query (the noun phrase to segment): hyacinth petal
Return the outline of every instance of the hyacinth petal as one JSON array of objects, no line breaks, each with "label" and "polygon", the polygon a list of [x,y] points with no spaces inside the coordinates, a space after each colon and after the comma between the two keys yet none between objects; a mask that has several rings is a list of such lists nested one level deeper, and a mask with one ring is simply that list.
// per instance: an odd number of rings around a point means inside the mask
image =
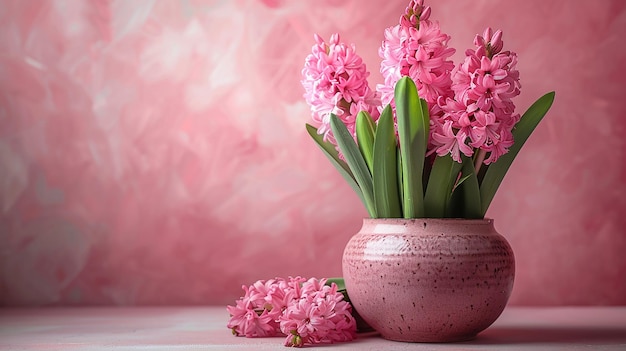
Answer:
[{"label": "hyacinth petal", "polygon": [[477,34],[474,39],[474,45],[478,47],[484,47],[486,46],[486,42],[483,36],[481,36]]},{"label": "hyacinth petal", "polygon": [[429,5],[422,10],[420,17],[420,21],[425,21],[429,19],[431,13],[431,9]]},{"label": "hyacinth petal", "polygon": [[314,38],[317,44],[322,45],[323,45],[324,41],[321,36],[320,36],[316,33],[314,33]]},{"label": "hyacinth petal", "polygon": [[508,76],[506,75],[508,75],[506,70],[499,68],[498,68],[494,70],[491,70],[491,74],[494,80],[502,80]]},{"label": "hyacinth petal", "polygon": [[483,33],[482,39],[483,37],[485,41],[489,41],[492,37],[492,29],[490,27],[486,27]]}]

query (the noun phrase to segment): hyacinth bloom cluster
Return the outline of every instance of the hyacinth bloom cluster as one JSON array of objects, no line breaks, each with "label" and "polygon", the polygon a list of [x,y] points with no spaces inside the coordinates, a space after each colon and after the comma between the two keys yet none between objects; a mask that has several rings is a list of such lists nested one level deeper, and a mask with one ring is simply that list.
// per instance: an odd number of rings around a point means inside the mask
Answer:
[{"label": "hyacinth bloom cluster", "polygon": [[241,286],[245,293],[241,299],[237,300],[235,306],[227,306],[227,309],[231,316],[227,326],[231,329],[234,335],[250,337],[262,337],[275,336],[280,333],[279,319],[287,305],[291,300],[295,299],[295,294],[299,287],[305,280],[299,277],[286,279],[279,278],[266,280],[260,280],[249,286]]},{"label": "hyacinth bloom cluster", "polygon": [[515,106],[511,99],[520,94],[519,73],[516,69],[517,55],[509,51],[503,51],[502,31],[492,32],[491,28],[487,28],[482,36],[477,35],[474,41],[475,50],[467,50],[465,59],[453,76],[452,88],[454,92],[454,99],[439,100],[444,113],[443,117],[438,120],[431,134],[436,153],[441,156],[450,153],[455,161],[461,162],[460,153],[472,158],[475,149],[480,149],[475,162],[489,164],[494,162],[514,144],[512,130],[521,117],[515,113]]},{"label": "hyacinth bloom cluster", "polygon": [[431,9],[421,1],[410,1],[398,24],[385,30],[384,35],[384,40],[378,53],[382,59],[381,70],[384,80],[384,84],[378,85],[377,89],[381,94],[382,105],[393,104],[394,88],[399,79],[404,76],[409,76],[415,82],[420,97],[427,101],[432,115],[438,114],[437,102],[441,97],[448,98],[453,96],[451,88],[451,72],[455,64],[449,59],[456,51],[446,45],[451,37],[441,32],[438,22],[430,20]]},{"label": "hyacinth bloom cluster", "polygon": [[298,347],[308,344],[317,344],[341,342],[354,340],[356,333],[356,322],[351,313],[351,305],[344,300],[343,294],[338,292],[336,284],[327,285],[325,280],[311,279],[304,283],[300,291],[300,297],[289,304],[280,319],[280,328],[282,333],[287,334],[285,345]]},{"label": "hyacinth bloom cluster", "polygon": [[289,277],[288,279],[278,278],[267,280],[260,280],[249,286],[242,286],[245,294],[241,299],[237,300],[235,306],[226,306],[231,317],[227,325],[232,331],[234,335],[249,337],[266,337],[282,335],[286,335],[285,346],[299,347],[310,344],[323,344],[353,340],[356,335],[356,322],[352,314],[352,308],[349,302],[345,301],[342,293],[338,292],[336,284],[326,285],[326,279],[318,279],[312,278],[308,280],[301,277]]},{"label": "hyacinth bloom cluster", "polygon": [[303,78],[302,83],[305,90],[304,96],[311,109],[312,118],[318,128],[318,133],[324,135],[324,139],[336,145],[330,126],[330,113],[336,114],[354,135],[356,117],[359,111],[368,111],[374,120],[379,116],[378,110],[380,100],[376,92],[369,87],[367,80],[369,73],[361,57],[356,54],[355,46],[342,43],[338,34],[333,34],[327,44],[319,35],[315,35],[316,44],[312,48],[312,53],[307,56],[302,73]]}]

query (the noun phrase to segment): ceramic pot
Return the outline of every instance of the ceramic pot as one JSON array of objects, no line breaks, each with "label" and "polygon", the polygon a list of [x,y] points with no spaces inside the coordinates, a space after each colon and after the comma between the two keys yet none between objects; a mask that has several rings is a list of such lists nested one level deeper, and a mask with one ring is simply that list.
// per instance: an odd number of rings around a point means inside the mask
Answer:
[{"label": "ceramic pot", "polygon": [[361,230],[350,239],[344,251],[342,265],[346,288],[353,306],[363,319],[386,339],[409,342],[451,342],[471,339],[494,322],[504,309],[513,287],[515,263],[512,250],[508,242],[495,230],[492,219],[469,220],[463,219],[371,219],[364,219]]}]

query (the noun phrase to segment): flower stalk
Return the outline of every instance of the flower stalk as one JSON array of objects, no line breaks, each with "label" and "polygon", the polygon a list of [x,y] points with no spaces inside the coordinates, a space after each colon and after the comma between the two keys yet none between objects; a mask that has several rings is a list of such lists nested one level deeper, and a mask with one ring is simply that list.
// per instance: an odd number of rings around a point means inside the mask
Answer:
[{"label": "flower stalk", "polygon": [[475,174],[479,174],[480,169],[482,164],[483,164],[487,151],[483,149],[480,149],[476,155],[474,163],[474,172]]}]

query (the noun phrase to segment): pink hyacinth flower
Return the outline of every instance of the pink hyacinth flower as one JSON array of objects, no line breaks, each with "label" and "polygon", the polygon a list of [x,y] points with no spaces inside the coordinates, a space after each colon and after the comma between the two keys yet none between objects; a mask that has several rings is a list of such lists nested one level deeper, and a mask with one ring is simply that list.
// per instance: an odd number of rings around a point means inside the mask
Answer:
[{"label": "pink hyacinth flower", "polygon": [[376,87],[382,93],[381,100],[384,106],[392,102],[395,84],[403,76],[409,76],[416,84],[420,97],[425,99],[430,105],[435,104],[439,97],[452,97],[450,72],[455,67],[450,58],[456,50],[447,46],[450,37],[441,31],[438,22],[430,20],[431,10],[429,6],[425,6],[423,0],[412,0],[401,17],[398,25],[386,29],[384,33],[385,38],[378,53],[382,59],[381,70],[385,83]]},{"label": "pink hyacinth flower", "polygon": [[306,279],[299,277],[289,277],[289,279],[278,278],[266,280],[259,280],[249,286],[241,286],[245,293],[241,299],[237,300],[235,306],[226,306],[231,317],[226,327],[232,330],[234,335],[249,337],[258,337],[273,336],[281,334],[280,329],[279,319],[287,305],[298,299],[300,295],[300,286]]},{"label": "pink hyacinth flower", "polygon": [[280,320],[280,327],[282,332],[287,335],[284,346],[300,347],[309,344],[322,344],[354,340],[356,336],[356,322],[351,313],[351,305],[343,299],[343,294],[337,291],[337,287],[334,283],[328,286],[325,279],[318,280],[313,277],[302,285],[300,298],[288,306]]},{"label": "pink hyacinth flower", "polygon": [[405,10],[405,13],[401,16],[400,21],[400,25],[407,27],[419,27],[421,21],[426,21],[430,18],[431,9],[429,6],[425,6],[423,0],[411,0]]},{"label": "pink hyacinth flower", "polygon": [[[380,70],[385,82],[376,86],[381,95],[382,106],[389,104],[394,108],[394,92],[396,83],[404,76],[409,76],[415,83],[420,97],[428,102],[431,130],[441,131],[443,126],[441,119],[443,113],[438,101],[453,98],[451,71],[455,68],[450,58],[456,50],[448,47],[449,36],[442,32],[438,22],[430,20],[431,14],[430,7],[424,5],[424,0],[410,1],[398,25],[386,29],[384,33],[384,40],[379,50],[379,55],[382,59]],[[429,136],[428,156],[436,151],[432,144],[432,132]]]},{"label": "pink hyacinth flower", "polygon": [[236,302],[236,306],[227,306],[227,310],[231,314],[231,318],[226,326],[232,330],[233,334],[237,336],[254,337],[258,337],[275,336],[279,330],[276,326],[276,323],[272,316],[269,315],[267,310],[264,310],[260,313],[253,309],[247,308],[242,300]]},{"label": "pink hyacinth flower", "polygon": [[324,135],[324,139],[336,145],[330,126],[330,114],[332,113],[338,116],[354,136],[356,117],[359,111],[367,111],[375,121],[379,115],[378,108],[380,101],[377,93],[369,87],[367,80],[369,73],[361,57],[356,54],[355,46],[342,43],[338,34],[333,34],[327,44],[320,36],[315,35],[316,44],[312,48],[312,53],[307,56],[302,73],[303,78],[301,82],[305,90],[304,96],[310,107],[314,124],[318,129],[318,133]]},{"label": "pink hyacinth flower", "polygon": [[519,115],[515,113],[515,106],[512,99],[520,93],[519,73],[516,68],[517,55],[509,51],[503,51],[502,31],[492,32],[491,28],[487,28],[482,36],[477,35],[474,41],[476,48],[472,50],[467,50],[465,59],[454,73],[452,87],[454,99],[440,99],[439,104],[444,113],[439,120],[442,127],[434,126],[431,140],[436,153],[441,156],[450,153],[455,161],[461,162],[460,153],[471,157],[477,149],[489,155],[483,161],[486,165],[496,161],[513,145],[512,129],[519,120]]}]

